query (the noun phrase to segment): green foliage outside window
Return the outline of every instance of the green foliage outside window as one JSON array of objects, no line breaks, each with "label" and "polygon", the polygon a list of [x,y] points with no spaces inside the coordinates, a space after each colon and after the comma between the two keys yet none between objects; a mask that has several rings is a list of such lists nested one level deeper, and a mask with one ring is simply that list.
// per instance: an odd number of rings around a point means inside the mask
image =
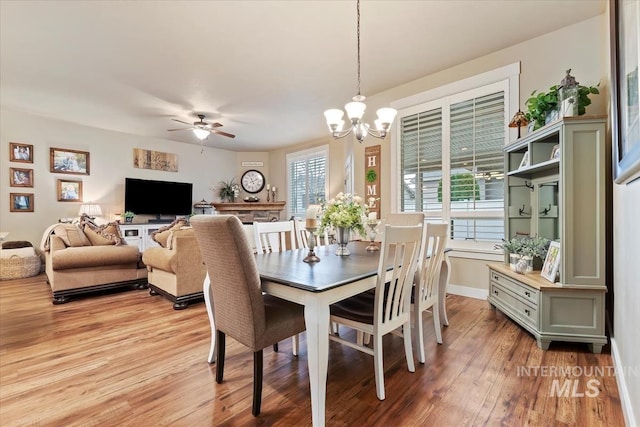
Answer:
[{"label": "green foliage outside window", "polygon": [[[453,174],[450,179],[451,185],[451,201],[480,200],[479,187],[472,173]],[[438,202],[442,202],[442,181],[440,179],[437,192]]]}]

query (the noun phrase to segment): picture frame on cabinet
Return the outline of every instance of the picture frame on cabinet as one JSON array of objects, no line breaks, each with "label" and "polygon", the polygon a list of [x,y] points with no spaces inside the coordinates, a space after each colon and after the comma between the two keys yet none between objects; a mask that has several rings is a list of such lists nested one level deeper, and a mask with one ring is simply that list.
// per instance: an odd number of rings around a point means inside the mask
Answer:
[{"label": "picture frame on cabinet", "polygon": [[550,160],[560,159],[560,146],[557,144],[558,145],[554,145],[554,146],[551,153]]},{"label": "picture frame on cabinet", "polygon": [[640,24],[640,6],[637,2],[617,0],[610,0],[609,5],[610,26],[611,100],[613,175],[615,184],[627,184],[640,178],[640,83],[639,68],[640,60],[639,56],[638,28]]},{"label": "picture frame on cabinet", "polygon": [[546,279],[553,283],[555,282],[559,266],[560,258],[560,243],[556,241],[551,241],[541,272],[541,276]]},{"label": "picture frame on cabinet", "polygon": [[10,193],[10,212],[34,212],[34,193]]},{"label": "picture frame on cabinet", "polygon": [[50,148],[50,172],[54,173],[58,173],[82,175],[90,175],[90,152],[58,148]]},{"label": "picture frame on cabinet", "polygon": [[9,168],[10,178],[9,176],[10,187],[33,187],[33,169]]},{"label": "picture frame on cabinet", "polygon": [[57,196],[58,201],[63,202],[82,202],[82,192],[83,190],[82,181],[71,180],[61,179],[57,179]]},{"label": "picture frame on cabinet", "polygon": [[33,163],[33,145],[12,142],[11,141],[9,145],[10,155],[9,160],[12,162],[16,162]]},{"label": "picture frame on cabinet", "polygon": [[530,161],[529,152],[528,149],[524,154],[519,166],[518,169],[521,169],[529,166],[530,165]]}]

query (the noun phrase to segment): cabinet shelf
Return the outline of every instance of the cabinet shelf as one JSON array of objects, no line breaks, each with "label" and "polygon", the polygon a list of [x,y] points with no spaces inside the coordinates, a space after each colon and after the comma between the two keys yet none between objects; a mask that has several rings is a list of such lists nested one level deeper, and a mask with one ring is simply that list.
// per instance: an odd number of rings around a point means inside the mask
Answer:
[{"label": "cabinet shelf", "polygon": [[512,176],[524,178],[529,178],[540,173],[555,170],[559,170],[559,166],[560,162],[559,159],[552,159],[547,161],[539,163],[526,167],[508,172],[507,176]]}]

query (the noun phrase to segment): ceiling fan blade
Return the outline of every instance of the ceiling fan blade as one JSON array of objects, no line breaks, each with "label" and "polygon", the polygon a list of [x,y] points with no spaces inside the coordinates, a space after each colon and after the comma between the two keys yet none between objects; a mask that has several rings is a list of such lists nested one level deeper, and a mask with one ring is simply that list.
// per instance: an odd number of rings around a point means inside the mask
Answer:
[{"label": "ceiling fan blade", "polygon": [[169,129],[166,131],[177,131],[192,130],[189,128],[181,128],[177,129]]},{"label": "ceiling fan blade", "polygon": [[212,128],[211,132],[214,133],[231,138],[235,138],[235,135],[225,132],[213,129]]},{"label": "ceiling fan blade", "polygon": [[176,121],[187,125],[192,126],[192,123],[186,122],[178,119],[172,118],[173,121]]},{"label": "ceiling fan blade", "polygon": [[212,127],[210,128],[214,128],[224,126],[221,123],[215,122],[213,123],[208,124],[208,126]]}]

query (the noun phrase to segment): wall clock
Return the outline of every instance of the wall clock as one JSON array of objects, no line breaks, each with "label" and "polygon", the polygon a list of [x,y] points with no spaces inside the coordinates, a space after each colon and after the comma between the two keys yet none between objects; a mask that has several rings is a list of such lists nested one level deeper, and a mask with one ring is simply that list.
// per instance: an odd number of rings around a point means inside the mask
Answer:
[{"label": "wall clock", "polygon": [[241,176],[241,185],[244,191],[254,194],[260,192],[264,188],[265,184],[265,177],[260,171],[256,170],[248,170]]}]

